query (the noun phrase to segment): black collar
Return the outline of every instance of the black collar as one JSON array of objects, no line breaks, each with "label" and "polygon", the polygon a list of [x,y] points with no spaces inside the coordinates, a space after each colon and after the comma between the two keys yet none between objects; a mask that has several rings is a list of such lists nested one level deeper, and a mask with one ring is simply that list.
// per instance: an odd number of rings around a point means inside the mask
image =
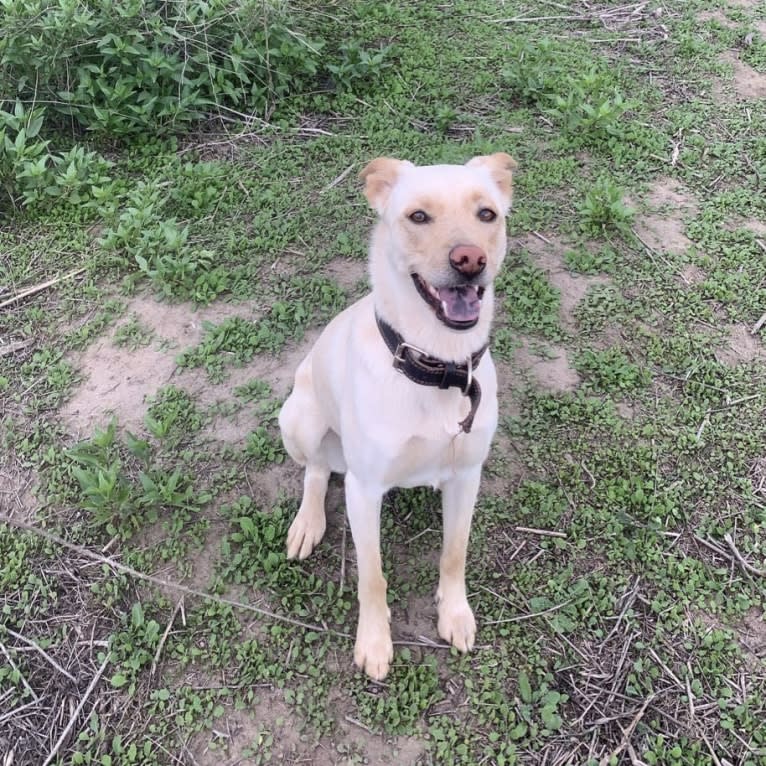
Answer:
[{"label": "black collar", "polygon": [[419,385],[434,386],[444,389],[458,387],[464,395],[470,398],[471,408],[465,419],[459,423],[462,432],[469,433],[481,399],[481,387],[473,375],[489,345],[484,345],[463,364],[448,362],[432,357],[422,350],[405,342],[401,335],[376,314],[376,319],[379,330],[394,358],[393,363],[394,368]]}]

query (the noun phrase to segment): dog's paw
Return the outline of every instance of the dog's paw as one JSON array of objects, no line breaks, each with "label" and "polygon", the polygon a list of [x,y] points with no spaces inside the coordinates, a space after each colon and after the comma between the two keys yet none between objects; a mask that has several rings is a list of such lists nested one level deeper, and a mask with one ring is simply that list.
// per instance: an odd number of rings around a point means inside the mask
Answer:
[{"label": "dog's paw", "polygon": [[305,512],[300,510],[293,521],[289,529],[287,539],[287,559],[306,559],[323,537],[326,527],[326,521],[324,512],[318,513]]},{"label": "dog's paw", "polygon": [[354,652],[354,660],[357,666],[361,669],[371,678],[378,681],[384,679],[388,674],[393,657],[393,647],[388,622],[382,625],[370,624],[364,625],[360,622],[357,634]]},{"label": "dog's paw", "polygon": [[474,646],[476,630],[476,625],[473,613],[466,600],[455,603],[440,601],[438,608],[438,632],[440,636],[464,653],[470,651]]}]

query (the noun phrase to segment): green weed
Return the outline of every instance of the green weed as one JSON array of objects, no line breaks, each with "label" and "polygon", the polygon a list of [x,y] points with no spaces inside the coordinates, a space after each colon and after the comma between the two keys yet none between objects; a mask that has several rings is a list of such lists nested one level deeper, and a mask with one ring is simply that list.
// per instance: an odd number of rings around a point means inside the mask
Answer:
[{"label": "green weed", "polygon": [[600,177],[586,193],[578,211],[580,216],[579,227],[585,233],[591,236],[603,236],[612,231],[628,236],[635,212],[624,204],[624,192],[610,178]]},{"label": "green weed", "polygon": [[560,300],[558,290],[551,286],[544,273],[522,256],[521,264],[517,266],[507,266],[496,281],[496,287],[502,299],[502,317],[515,329],[536,331],[548,338],[555,338],[561,335],[558,318],[558,312]]},{"label": "green weed", "polygon": [[585,350],[578,358],[576,364],[578,371],[585,375],[592,385],[600,391],[613,392],[626,392],[647,385],[650,379],[649,371],[645,367],[631,362],[622,350],[616,346],[600,351]]}]

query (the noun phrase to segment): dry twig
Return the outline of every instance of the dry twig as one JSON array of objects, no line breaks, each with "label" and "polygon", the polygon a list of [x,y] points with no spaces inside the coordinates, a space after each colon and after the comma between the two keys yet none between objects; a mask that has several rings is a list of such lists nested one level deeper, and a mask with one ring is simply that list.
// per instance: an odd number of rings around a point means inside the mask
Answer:
[{"label": "dry twig", "polygon": [[0,309],[7,307],[27,297],[31,296],[48,288],[58,283],[72,278],[86,271],[86,267],[81,267],[62,276],[53,278],[35,286],[28,288],[6,300],[0,303]]},{"label": "dry twig", "polygon": [[[16,632],[9,628],[6,628],[7,633],[33,648],[45,658],[47,662],[59,672],[70,680],[75,684],[77,683],[77,679],[62,667],[44,650],[34,641]],[[4,518],[0,517],[0,520],[5,520]]]},{"label": "dry twig", "polygon": [[75,724],[79,715],[104,672],[111,659],[111,654],[107,654],[100,667],[92,679],[82,698],[73,713],[66,727],[59,737],[51,751],[42,766],[48,766],[53,760]]},{"label": "dry twig", "polygon": [[[347,634],[318,625],[305,622],[258,607],[215,595],[168,580],[141,572],[110,558],[98,554],[65,540],[59,536],[15,518],[0,515],[0,522],[5,523],[24,530],[77,553],[85,558],[110,567],[137,579],[141,580],[188,595],[251,612],[272,620],[289,624],[308,630],[331,634],[344,639],[352,638]],[[66,675],[74,680],[69,674],[62,670]]]},{"label": "dry twig", "polygon": [[729,532],[724,535],[724,540],[739,564],[744,570],[754,575],[761,577],[766,577],[766,571],[758,568],[747,562],[737,548]]}]

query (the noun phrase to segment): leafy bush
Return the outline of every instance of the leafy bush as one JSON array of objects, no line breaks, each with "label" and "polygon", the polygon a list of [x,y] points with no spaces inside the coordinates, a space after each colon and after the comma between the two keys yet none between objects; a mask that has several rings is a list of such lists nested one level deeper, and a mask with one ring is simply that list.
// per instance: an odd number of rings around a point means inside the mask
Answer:
[{"label": "leafy bush", "polygon": [[512,91],[524,101],[540,108],[559,123],[570,139],[584,145],[606,143],[611,139],[624,137],[625,126],[621,117],[635,105],[624,98],[620,90],[618,78],[605,60],[584,61],[573,59],[571,46],[558,45],[548,37],[532,43],[525,39],[516,42],[511,51],[511,62],[503,69],[502,74]]},{"label": "leafy bush", "polygon": [[50,112],[89,129],[116,135],[137,134],[150,127],[155,128],[189,123],[212,111],[267,113],[275,98],[286,96],[316,74],[322,42],[312,41],[289,27],[287,19],[271,4],[257,0],[188,0],[182,3],[169,3],[158,0],[95,0],[86,4],[68,0],[4,0],[0,36],[0,92],[12,94],[20,100],[48,104]]},{"label": "leafy bush", "polygon": [[384,69],[391,66],[390,55],[392,46],[388,45],[378,50],[372,51],[362,48],[356,40],[341,44],[340,49],[340,57],[336,62],[327,64],[327,68],[333,77],[337,86],[342,89],[350,90],[360,82],[369,81]]},{"label": "leafy bush", "polygon": [[45,117],[45,109],[37,108],[27,111],[18,100],[11,111],[0,110],[0,186],[14,205],[22,202],[26,205],[45,202],[64,201],[70,204],[92,207],[98,204],[99,191],[110,181],[107,172],[111,164],[94,152],[77,145],[64,153],[49,152],[49,141],[41,138],[40,133]]},{"label": "leafy bush", "polygon": [[595,236],[602,235],[605,231],[610,229],[625,234],[629,234],[635,211],[625,205],[623,198],[623,191],[609,177],[601,177],[595,181],[590,190],[586,192],[584,199],[578,210],[580,217],[580,228],[584,233]]}]

